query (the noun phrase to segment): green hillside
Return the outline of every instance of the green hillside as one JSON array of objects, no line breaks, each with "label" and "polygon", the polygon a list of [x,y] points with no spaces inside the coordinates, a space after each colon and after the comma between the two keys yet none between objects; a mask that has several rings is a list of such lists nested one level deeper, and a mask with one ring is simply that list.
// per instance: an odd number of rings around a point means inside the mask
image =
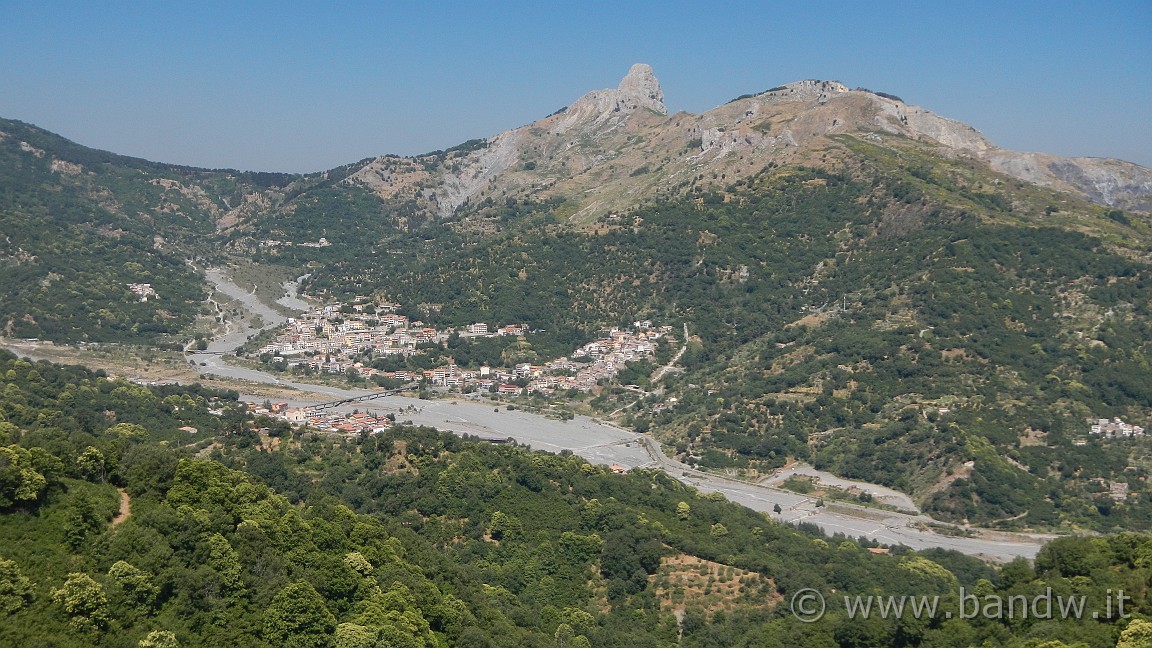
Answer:
[{"label": "green hillside", "polygon": [[[686,342],[677,370],[652,383],[652,365],[636,365],[575,407],[655,434],[689,463],[751,479],[796,458],[848,477],[889,485],[912,495],[926,512],[943,519],[1016,529],[1147,529],[1152,519],[1148,444],[1142,439],[1103,440],[1088,434],[1089,419],[1114,418],[1151,428],[1152,382],[1148,374],[1149,256],[1152,227],[1145,213],[1122,213],[994,173],[976,160],[941,155],[935,146],[899,136],[835,135],[817,166],[771,165],[746,177],[686,176],[637,208],[585,222],[566,198],[507,198],[495,187],[448,219],[437,219],[410,198],[429,188],[418,183],[389,199],[345,179],[366,167],[365,161],[307,177],[201,170],[157,164],[87,149],[28,125],[0,121],[0,217],[5,226],[0,271],[9,288],[0,299],[6,336],[180,345],[207,292],[188,260],[223,264],[235,259],[272,267],[278,277],[310,273],[305,289],[318,297],[339,299],[371,294],[405,304],[406,314],[438,326],[484,321],[524,323],[533,332],[515,355],[540,362],[567,353],[609,328],[643,319],[674,328],[656,356],[663,364]],[[467,146],[418,158],[388,158],[413,179],[476,152]],[[439,352],[437,361],[503,361],[500,347],[456,341]],[[144,303],[128,286],[145,282],[158,293]],[[637,384],[645,394],[619,388]]]},{"label": "green hillside", "polygon": [[[1088,418],[1117,417],[1146,426],[1152,386],[1147,369],[1149,305],[1146,218],[1010,185],[964,162],[936,163],[910,146],[899,164],[861,144],[859,155],[837,172],[779,167],[719,191],[691,191],[690,198],[642,208],[584,229],[562,223],[563,203],[514,203],[487,207],[465,221],[322,252],[308,289],[336,297],[372,292],[408,305],[431,304],[410,314],[439,325],[460,325],[479,320],[523,322],[542,332],[529,340],[547,349],[573,348],[603,327],[626,326],[638,318],[689,329],[692,339],[680,371],[651,386],[643,371],[627,378],[651,390],[647,397],[608,388],[590,403],[602,412],[625,410],[628,424],[670,441],[689,460],[706,467],[741,471],[749,477],[797,457],[846,476],[886,484],[913,494],[933,516],[1023,529],[1074,525],[1100,529],[1148,528],[1150,514],[1145,442],[1087,440]],[[305,263],[309,251],[261,259],[266,262]],[[1126,484],[1129,494],[1119,502],[1103,494],[1113,482]]]},{"label": "green hillside", "polygon": [[[234,404],[235,395],[192,388],[144,388],[106,378],[81,368],[32,363],[1,354],[0,377],[5,383],[0,446],[0,639],[3,645],[108,646],[831,646],[1106,646],[1147,633],[1150,537],[1137,534],[1055,541],[1042,551],[1034,567],[1021,560],[997,569],[948,551],[869,553],[867,544],[782,527],[744,508],[698,494],[659,473],[612,474],[575,457],[548,455],[403,426],[382,435],[341,439],[291,431],[267,420],[250,420]],[[1013,597],[1083,597],[1086,613],[1070,619],[984,614],[962,619],[961,589],[984,604]],[[940,614],[932,618],[851,618],[844,595],[940,596]],[[809,624],[791,614],[790,599],[810,587],[828,600],[826,616]],[[1122,588],[1128,594],[1123,611],[1106,599]]]},{"label": "green hillside", "polygon": [[[179,343],[178,334],[194,320],[206,295],[202,279],[187,261],[215,257],[214,234],[233,208],[244,211],[245,197],[293,181],[293,176],[198,169],[160,164],[83,147],[56,135],[21,122],[0,119],[0,227],[5,235],[0,242],[0,280],[6,288],[0,296],[0,317],[4,335],[67,341]],[[130,290],[130,284],[150,284],[155,293],[146,303]]]}]

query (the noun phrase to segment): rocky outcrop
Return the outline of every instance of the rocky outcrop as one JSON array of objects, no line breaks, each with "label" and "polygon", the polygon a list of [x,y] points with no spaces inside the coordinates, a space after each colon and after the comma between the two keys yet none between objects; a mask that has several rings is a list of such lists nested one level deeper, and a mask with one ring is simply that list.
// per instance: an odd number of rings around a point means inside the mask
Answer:
[{"label": "rocky outcrop", "polygon": [[985,157],[995,170],[1031,183],[1061,191],[1067,191],[1099,204],[1126,210],[1147,211],[1152,210],[1152,169],[1116,159],[1084,157],[1067,158],[1041,153],[1025,153],[1003,150],[996,150]]},{"label": "rocky outcrop", "polygon": [[520,156],[518,144],[521,133],[517,130],[506,132],[487,141],[487,146],[473,154],[460,159],[458,164],[450,168],[440,177],[440,186],[436,190],[438,216],[443,218],[450,216],[465,203],[479,193],[516,162]]},{"label": "rocky outcrop", "polygon": [[556,134],[563,134],[578,126],[601,126],[608,122],[617,124],[639,109],[647,109],[662,115],[666,115],[663,92],[650,66],[646,64],[634,64],[617,88],[589,92],[563,111],[550,130]]},{"label": "rocky outcrop", "polygon": [[639,108],[647,108],[661,114],[668,113],[663,102],[665,97],[650,65],[638,63],[631,67],[629,71],[619,84],[617,90],[626,101],[634,102],[635,106]]},{"label": "rocky outcrop", "polygon": [[848,152],[833,136],[847,134],[885,145],[893,137],[925,144],[941,155],[979,160],[996,172],[1122,209],[1149,209],[1152,198],[1152,171],[1129,163],[1091,158],[1068,158],[998,149],[973,127],[907,103],[893,95],[848,87],[836,81],[803,80],[742,97],[699,115],[683,113],[668,116],[661,87],[649,65],[636,63],[616,87],[589,92],[561,111],[528,125],[453,150],[408,158],[389,156],[369,161],[344,181],[369,188],[386,200],[403,207],[408,219],[451,218],[489,199],[495,203],[512,199],[561,197],[570,205],[575,221],[586,221],[661,196],[673,196],[700,185],[727,184],[777,163],[832,164]]},{"label": "rocky outcrop", "polygon": [[790,83],[758,95],[758,97],[776,100],[787,100],[814,101],[819,104],[827,102],[832,96],[850,91],[848,87],[836,81],[816,80],[809,79]]}]

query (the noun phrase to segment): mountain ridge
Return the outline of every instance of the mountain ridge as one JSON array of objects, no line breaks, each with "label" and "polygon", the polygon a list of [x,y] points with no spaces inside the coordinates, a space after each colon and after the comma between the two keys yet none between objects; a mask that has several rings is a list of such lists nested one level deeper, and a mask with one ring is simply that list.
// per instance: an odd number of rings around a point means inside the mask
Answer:
[{"label": "mountain ridge", "polygon": [[685,186],[682,179],[692,175],[703,185],[725,184],[750,176],[772,164],[803,163],[827,167],[827,148],[846,149],[828,138],[848,134],[891,146],[884,138],[901,138],[943,156],[961,156],[985,164],[990,172],[1072,194],[1100,205],[1143,212],[1152,207],[1152,170],[1119,159],[1083,157],[1069,158],[1043,153],[1022,153],[996,147],[975,128],[904,102],[893,95],[862,89],[852,90],[838,81],[800,80],[757,94],[744,96],[700,114],[666,112],[659,83],[649,66],[637,63],[616,89],[594,90],[553,115],[485,139],[473,150],[440,159],[435,154],[402,158],[383,156],[373,158],[343,182],[371,189],[380,199],[411,201],[437,218],[465,216],[483,198],[519,199],[528,195],[561,197],[569,202],[573,220],[584,223],[609,213],[635,207],[651,194],[672,195]]},{"label": "mountain ridge", "polygon": [[[1152,463],[1127,445],[1086,439],[1085,420],[1109,416],[1148,425],[1148,282],[1152,227],[1146,214],[1093,205],[1083,197],[1006,175],[989,166],[989,158],[1048,183],[1080,184],[1113,201],[1139,193],[1146,169],[1106,159],[1099,173],[1075,161],[1004,153],[971,127],[883,94],[828,81],[805,80],[737,99],[700,114],[665,114],[659,83],[648,67],[637,65],[617,88],[589,93],[566,109],[517,129],[422,156],[372,158],[310,176],[266,176],[122,163],[32,128],[0,121],[0,130],[28,132],[0,140],[0,219],[10,240],[0,247],[0,280],[11,286],[0,306],[8,335],[65,340],[162,342],[179,349],[225,324],[204,302],[205,287],[195,267],[252,264],[279,290],[282,279],[307,274],[301,288],[330,302],[365,298],[404,304],[409,320],[452,329],[476,322],[518,322],[533,334],[509,349],[496,340],[492,362],[535,361],[569,353],[602,330],[647,320],[691,332],[677,369],[655,380],[643,363],[583,400],[567,395],[590,413],[655,433],[687,463],[755,475],[796,457],[842,475],[903,490],[925,509],[950,520],[1024,527],[1147,525],[1152,504],[1141,469],[1152,472]],[[1115,504],[1098,501],[1096,480],[1128,484],[1135,496]],[[408,370],[453,363],[468,352],[444,346]],[[144,302],[132,287],[145,282],[160,296]],[[366,367],[379,358],[354,357]]]},{"label": "mountain ridge", "polygon": [[[53,158],[53,173],[79,174],[75,157],[186,175],[219,174],[236,178],[252,189],[228,199],[203,199],[193,187],[174,187],[200,202],[220,231],[243,233],[267,215],[290,209],[292,199],[317,187],[335,184],[366,189],[383,202],[382,215],[404,230],[429,222],[463,218],[507,200],[552,199],[565,202],[559,213],[579,227],[606,215],[634,208],[654,198],[670,198],[698,188],[718,188],[773,166],[797,163],[836,171],[851,155],[850,148],[836,138],[853,137],[893,150],[911,146],[925,154],[976,161],[991,175],[1069,194],[1096,204],[1128,211],[1152,210],[1152,170],[1127,161],[1100,157],[1064,157],[1042,152],[1019,152],[997,147],[974,127],[905,102],[895,95],[847,86],[837,81],[801,80],[740,97],[699,114],[680,111],[669,116],[663,102],[663,90],[650,65],[635,63],[616,88],[589,91],[565,108],[531,123],[448,149],[414,156],[379,155],[323,172],[301,175],[202,169],[130,158],[79,146],[51,133],[66,153]],[[39,148],[0,128],[0,138],[14,137],[33,150]]]}]

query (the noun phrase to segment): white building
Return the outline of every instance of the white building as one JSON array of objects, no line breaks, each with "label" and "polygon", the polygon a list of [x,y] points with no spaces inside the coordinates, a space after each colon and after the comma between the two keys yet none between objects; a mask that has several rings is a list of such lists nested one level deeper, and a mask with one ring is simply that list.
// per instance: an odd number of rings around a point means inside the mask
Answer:
[{"label": "white building", "polygon": [[1106,438],[1118,438],[1139,437],[1144,435],[1144,428],[1126,423],[1117,417],[1110,420],[1105,418],[1099,419],[1090,427],[1090,433],[1096,435],[1100,435]]}]

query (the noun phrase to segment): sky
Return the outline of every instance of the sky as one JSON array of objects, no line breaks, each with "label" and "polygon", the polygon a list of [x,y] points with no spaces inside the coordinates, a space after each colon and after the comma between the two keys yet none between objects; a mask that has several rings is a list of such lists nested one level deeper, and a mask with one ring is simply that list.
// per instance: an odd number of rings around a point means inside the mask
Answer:
[{"label": "sky", "polygon": [[414,155],[493,135],[542,118],[591,90],[615,86],[634,62],[649,63],[660,81],[669,111],[703,112],[740,95],[803,79],[823,79],[898,95],[908,102],[974,126],[998,146],[1016,150],[1117,158],[1152,167],[1152,0],[877,2],[816,0],[748,2],[628,1],[431,2],[152,1],[0,0],[0,116],[35,124],[87,146],[157,161],[205,167],[311,173],[381,154]]}]

